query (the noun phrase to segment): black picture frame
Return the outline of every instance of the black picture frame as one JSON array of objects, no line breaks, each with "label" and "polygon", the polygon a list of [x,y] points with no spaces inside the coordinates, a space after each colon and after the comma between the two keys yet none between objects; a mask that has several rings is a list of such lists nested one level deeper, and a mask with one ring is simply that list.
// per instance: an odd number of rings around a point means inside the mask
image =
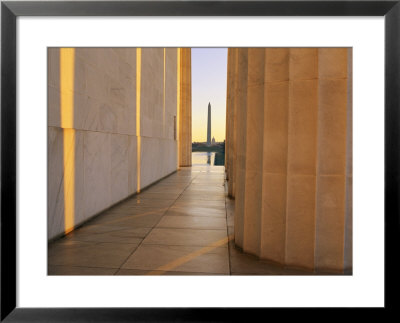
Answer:
[{"label": "black picture frame", "polygon": [[17,35],[16,20],[18,16],[385,16],[385,175],[385,310],[394,310],[397,305],[399,275],[395,272],[397,258],[399,254],[399,222],[400,129],[400,0],[392,1],[379,1],[103,1],[69,2],[47,1],[43,2],[29,1],[2,1],[1,6],[1,241],[1,322],[80,322],[179,321],[211,321],[215,322],[239,320],[243,314],[251,321],[267,309],[219,308],[53,308],[20,308],[16,307],[16,170],[16,40]]}]

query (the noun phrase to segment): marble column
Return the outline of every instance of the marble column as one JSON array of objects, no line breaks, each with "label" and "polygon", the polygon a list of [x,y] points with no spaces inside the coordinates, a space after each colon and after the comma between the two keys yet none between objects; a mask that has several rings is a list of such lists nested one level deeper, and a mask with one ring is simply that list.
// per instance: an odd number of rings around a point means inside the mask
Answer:
[{"label": "marble column", "polygon": [[226,178],[229,182],[229,167],[230,169],[229,160],[229,155],[230,151],[228,147],[230,139],[230,134],[232,130],[231,122],[232,100],[234,96],[234,91],[233,86],[234,80],[232,61],[233,63],[233,56],[234,48],[228,50],[227,67],[227,85],[226,108],[226,120],[225,153],[225,166]]},{"label": "marble column", "polygon": [[237,136],[235,161],[236,165],[234,175],[236,182],[235,207],[234,222],[235,223],[234,230],[235,242],[238,247],[243,248],[244,226],[244,215],[245,193],[246,189],[245,184],[246,162],[246,157],[247,109],[247,85],[248,63],[248,48],[239,48],[237,51],[238,64],[237,85],[235,93],[237,105],[238,107],[236,117],[236,128]]},{"label": "marble column", "polygon": [[289,56],[290,50],[286,48],[281,49],[279,48],[268,49],[265,50],[264,117],[263,152],[263,171],[262,198],[263,200],[261,212],[262,216],[261,231],[261,244],[260,257],[272,260],[280,263],[284,262],[285,248],[286,212],[287,170],[288,136],[289,92]]},{"label": "marble column", "polygon": [[235,150],[236,142],[236,121],[237,99],[236,91],[237,93],[238,73],[238,48],[232,48],[228,54],[228,68],[230,75],[228,76],[227,93],[227,97],[226,134],[226,139],[225,160],[228,185],[228,197],[235,198],[235,178],[234,174],[235,170],[236,148]]},{"label": "marble column", "polygon": [[265,50],[260,48],[248,48],[248,71],[247,94],[246,140],[245,145],[246,156],[245,177],[244,182],[245,184],[244,223],[243,251],[253,254],[259,255],[260,251],[260,239],[262,192],[262,169],[263,143],[264,87],[264,74]]},{"label": "marble column", "polygon": [[312,269],[314,265],[315,225],[316,165],[317,139],[318,101],[318,50],[314,48],[296,48],[290,50],[289,73],[289,108],[288,141],[287,175],[286,238],[285,263],[288,265]]},{"label": "marble column", "polygon": [[352,236],[352,48],[348,49],[347,74],[347,125],[346,148],[346,201],[345,228],[344,251],[344,272],[351,274],[352,272],[352,254],[353,256],[352,247],[353,243]]},{"label": "marble column", "polygon": [[181,48],[181,69],[180,67],[181,77],[180,76],[181,84],[180,94],[181,98],[180,101],[179,122],[179,166],[191,166],[192,162],[192,135],[191,122],[192,124],[191,115],[191,48]]},{"label": "marble column", "polygon": [[[335,272],[351,272],[352,264],[352,160],[351,113],[352,109],[351,86],[351,50],[346,48],[261,48],[243,49],[237,51],[237,65],[230,63],[237,50],[229,48],[230,60],[228,67],[228,87],[232,87],[234,95],[229,101],[237,106],[235,115],[229,110],[227,125],[227,144],[228,156],[235,155],[232,163],[230,156],[227,161],[229,181],[235,180],[235,244],[246,252],[287,266],[304,268],[311,270]],[[236,146],[228,144],[232,140],[233,124],[236,131]],[[235,170],[230,172],[233,162]],[[234,115],[233,121],[229,120]]]},{"label": "marble column", "polygon": [[347,158],[346,150],[347,136],[348,82],[348,66],[347,62],[348,48],[323,48],[318,50],[319,72],[319,89],[318,93],[319,99],[318,124],[317,183],[316,208],[316,236],[315,265],[318,270],[331,269],[339,271],[343,270],[344,264],[344,241],[346,198],[346,164]]}]

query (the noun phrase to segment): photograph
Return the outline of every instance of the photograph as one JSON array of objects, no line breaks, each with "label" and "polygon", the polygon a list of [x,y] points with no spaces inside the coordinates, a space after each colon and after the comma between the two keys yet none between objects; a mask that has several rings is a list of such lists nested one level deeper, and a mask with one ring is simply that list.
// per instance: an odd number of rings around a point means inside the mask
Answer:
[{"label": "photograph", "polygon": [[0,239],[1,243],[0,322],[237,322],[265,316],[277,310],[297,316],[307,310],[368,309],[364,314],[371,320],[371,310],[397,312],[397,256],[399,252],[400,104],[400,0],[333,0],[293,1],[253,0],[245,1],[217,0],[37,1],[11,0],[1,1],[1,168]]},{"label": "photograph", "polygon": [[47,47],[47,207],[48,275],[249,275],[353,275],[352,180],[352,78],[353,60],[352,47]]}]

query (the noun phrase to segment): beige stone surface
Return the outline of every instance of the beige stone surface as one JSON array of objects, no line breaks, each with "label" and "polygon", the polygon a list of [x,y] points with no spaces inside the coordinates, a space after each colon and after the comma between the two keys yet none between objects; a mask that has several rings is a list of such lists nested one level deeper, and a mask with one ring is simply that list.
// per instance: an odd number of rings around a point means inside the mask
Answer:
[{"label": "beige stone surface", "polygon": [[60,94],[59,87],[55,87],[50,85],[49,84],[47,88],[48,92],[48,126],[57,127],[61,127],[60,105]]},{"label": "beige stone surface", "polygon": [[48,174],[49,178],[48,185],[48,227],[48,238],[50,238],[54,232],[62,232],[64,229],[64,193],[63,170],[63,133],[61,128],[53,127],[48,127]]},{"label": "beige stone surface", "polygon": [[59,60],[60,49],[58,48],[53,47],[49,47],[47,52],[48,58],[48,63],[47,61],[48,71],[47,69],[48,77],[48,86],[54,87],[55,88],[59,88],[60,86],[60,58]]},{"label": "beige stone surface", "polygon": [[68,266],[98,267],[109,268],[119,268],[125,260],[136,248],[137,244],[102,243],[94,242],[69,241],[66,243],[58,243],[52,244],[48,251],[49,256],[52,260],[51,265]]},{"label": "beige stone surface", "polygon": [[[235,198],[235,244],[244,251],[282,264],[314,270],[340,271],[344,268],[351,268],[352,256],[352,213],[351,190],[352,168],[351,105],[351,48],[283,48],[249,49],[243,48],[238,51],[238,74],[234,74],[235,66],[231,62],[236,49],[229,49],[228,66],[227,135],[227,156],[235,155],[237,170],[231,175],[228,169],[233,167],[229,157],[226,164],[229,180],[236,181]],[[232,100],[239,102],[242,97],[246,98],[234,118],[229,105]],[[236,152],[228,142],[235,124],[237,139]],[[240,73],[249,83],[240,91]],[[238,86],[234,96],[230,89],[235,87],[235,81]],[[246,61],[242,58],[246,52]]]},{"label": "beige stone surface", "polygon": [[85,154],[84,149],[84,144],[86,133],[85,131],[76,130],[75,133],[75,200],[75,210],[74,214],[75,218],[75,223],[78,224],[82,222],[86,219],[85,212],[85,206],[86,202],[85,197],[85,187],[84,183],[85,177],[84,172],[85,168],[84,163]]},{"label": "beige stone surface", "polygon": [[61,126],[60,113],[60,69],[59,48],[48,48],[48,53],[47,51],[48,59],[47,69],[48,77],[48,126],[59,127]]},{"label": "beige stone surface", "polygon": [[279,173],[284,174],[287,170],[288,140],[288,124],[289,102],[289,82],[271,82],[265,84],[264,119],[263,150],[263,170],[272,173]]},{"label": "beige stone surface", "polygon": [[[74,87],[73,92],[73,126],[75,130],[75,225],[79,224],[87,219],[137,191],[137,153],[136,120],[137,116],[136,105],[136,63],[136,48],[76,48],[73,60]],[[177,170],[177,141],[173,139],[174,118],[177,114],[177,48],[144,48],[141,54],[141,98],[140,102],[141,144],[141,158],[140,182],[142,188]],[[62,234],[64,230],[62,166],[63,168],[63,135],[57,134],[60,124],[60,48],[49,48],[48,56],[49,166],[49,238]]]},{"label": "beige stone surface", "polygon": [[286,213],[286,204],[287,178],[286,174],[268,173],[264,173],[263,176],[262,197],[261,230],[261,246],[259,256],[264,259],[268,259],[280,263],[284,263],[285,259]]},{"label": "beige stone surface", "polygon": [[352,271],[353,255],[353,231],[352,200],[353,196],[352,187],[353,189],[352,180],[352,176],[346,176],[346,208],[345,212],[346,212],[345,216],[344,245],[344,271],[347,272]]},{"label": "beige stone surface", "polygon": [[[261,260],[257,257],[244,253],[236,247],[230,236],[233,234],[234,201],[226,196],[220,198],[227,203],[222,211],[225,215],[222,219],[218,213],[210,213],[206,216],[191,216],[185,212],[191,212],[193,208],[176,207],[182,211],[181,215],[172,215],[166,208],[157,211],[146,206],[132,206],[138,198],[158,203],[160,201],[176,201],[166,193],[143,197],[149,190],[145,190],[135,197],[131,197],[108,210],[64,237],[49,244],[48,275],[312,275],[321,273],[288,268],[275,262]],[[197,167],[184,168],[162,180],[157,185],[174,188],[182,193],[187,189],[181,186],[183,180],[187,180],[188,188],[200,186],[190,181],[191,177],[197,179],[212,190],[218,189],[217,183],[212,181],[215,173],[223,176],[224,171],[222,167],[207,166],[200,172]],[[167,227],[179,225],[183,226],[190,225],[191,229]],[[202,225],[217,225],[216,229],[206,229]],[[324,271],[323,274],[332,274],[332,271]],[[170,210],[176,208],[174,203]],[[211,181],[207,185],[207,179]]]},{"label": "beige stone surface", "polygon": [[197,229],[224,229],[226,226],[226,219],[221,217],[199,216],[187,216],[181,217],[183,216],[166,215],[157,225],[157,227],[164,228],[185,228],[192,229],[190,228]]},{"label": "beige stone surface", "polygon": [[128,165],[129,139],[127,135],[113,135],[110,137],[111,167],[110,181],[111,185],[111,203],[113,204],[128,196],[129,192],[128,191]]},{"label": "beige stone surface", "polygon": [[[125,269],[135,269],[150,270],[157,268],[181,258],[186,257],[200,249],[195,247],[181,246],[146,245],[142,245],[138,249],[127,261],[122,268]],[[195,272],[219,274],[229,274],[229,260],[227,248],[215,248],[209,252],[189,260],[186,262],[172,269],[175,271],[180,272]]]},{"label": "beige stone surface", "polygon": [[180,95],[179,128],[179,166],[190,166],[191,164],[192,147],[191,122],[191,52],[191,48],[181,48],[180,60],[180,78],[181,82]]},{"label": "beige stone surface", "polygon": [[53,266],[48,266],[48,275],[69,275],[67,276],[74,275],[84,276],[103,275],[113,275],[118,270],[114,268],[101,268],[93,267],[71,266],[63,266],[55,265]]},{"label": "beige stone surface", "polygon": [[290,57],[289,76],[290,80],[303,80],[318,79],[318,48],[290,48]]},{"label": "beige stone surface", "polygon": [[136,192],[137,190],[137,137],[135,136],[128,136],[128,173],[127,180],[128,178],[128,194],[130,195]]},{"label": "beige stone surface", "polygon": [[[235,213],[235,237],[234,235],[235,242],[239,247],[243,248],[244,224],[244,213],[245,193],[246,189],[245,184],[246,154],[246,134],[247,116],[246,109],[242,108],[237,110],[237,139],[236,154],[235,158],[236,166],[235,170],[236,184],[237,189],[235,193],[235,209],[237,210]],[[238,48],[238,84],[236,93],[238,105],[245,108],[247,101],[247,85],[248,63],[248,48]]]},{"label": "beige stone surface", "polygon": [[87,218],[107,208],[111,203],[111,173],[110,134],[99,132],[86,132],[84,142],[84,177],[85,217]]},{"label": "beige stone surface", "polygon": [[316,211],[317,216],[316,223],[315,261],[315,267],[318,269],[333,269],[339,271],[343,270],[344,252],[344,235],[345,213],[345,194],[346,184],[344,175],[318,176],[317,182]]},{"label": "beige stone surface", "polygon": [[231,48],[228,52],[228,78],[227,91],[226,114],[226,138],[225,143],[226,147],[225,152],[225,159],[226,175],[228,182],[228,195],[231,197],[235,197],[235,176],[234,176],[236,164],[236,115],[236,111],[238,108],[238,101],[239,97],[237,92],[238,80],[238,48]]},{"label": "beige stone surface", "polygon": [[246,148],[245,186],[244,221],[244,227],[243,250],[253,254],[259,254],[260,244],[261,211],[262,173],[263,126],[264,98],[264,61],[265,53],[263,49],[248,49],[248,81],[247,85]]},{"label": "beige stone surface", "polygon": [[346,204],[345,227],[344,257],[344,268],[345,272],[352,272],[353,252],[353,246],[352,231],[353,227],[352,214],[352,49],[350,48],[347,52],[348,65],[347,72],[348,70],[347,89],[347,126],[346,149]]},{"label": "beige stone surface", "polygon": [[348,79],[348,62],[347,58],[349,49],[347,48],[318,48],[318,63],[319,79],[328,79],[332,78],[337,79]]},{"label": "beige stone surface", "polygon": [[163,112],[163,97],[164,53],[163,48],[142,48],[142,69],[141,73],[142,77],[141,82],[141,105],[140,109],[141,125],[141,136],[146,137],[152,137],[161,138],[163,126],[162,124]]},{"label": "beige stone surface", "polygon": [[288,141],[288,173],[316,175],[317,129],[318,107],[318,80],[297,80],[290,83],[289,96],[289,118]]},{"label": "beige stone surface", "polygon": [[[164,137],[174,141],[174,118],[177,114],[177,48],[166,48],[165,51],[166,68],[165,73],[166,73],[165,78],[165,122]],[[172,156],[176,156],[176,150],[174,155]]]},{"label": "beige stone surface", "polygon": [[312,269],[314,268],[315,229],[315,211],[316,177],[311,175],[288,175],[287,188],[287,206],[286,229],[286,241],[285,264],[292,266],[302,267]]},{"label": "beige stone surface", "polygon": [[[74,125],[75,129],[87,130],[96,131],[101,129],[100,124],[100,108],[103,104],[102,101],[98,100],[87,95],[88,94],[74,93]],[[102,125],[104,122],[102,117],[102,119]]]},{"label": "beige stone surface", "polygon": [[290,48],[267,48],[265,54],[265,82],[280,82],[289,80],[289,66]]},{"label": "beige stone surface", "polygon": [[346,166],[346,133],[347,111],[347,79],[333,80],[319,80],[319,90],[318,94],[319,98],[318,125],[318,158],[322,161],[318,163],[318,170],[320,174],[329,174],[344,175]]},{"label": "beige stone surface", "polygon": [[220,240],[226,238],[227,234],[226,229],[216,230],[203,229],[199,230],[193,229],[183,229],[161,228],[156,228],[144,239],[143,244],[146,245],[158,245],[162,244],[167,245],[177,245],[194,246],[203,247]]}]

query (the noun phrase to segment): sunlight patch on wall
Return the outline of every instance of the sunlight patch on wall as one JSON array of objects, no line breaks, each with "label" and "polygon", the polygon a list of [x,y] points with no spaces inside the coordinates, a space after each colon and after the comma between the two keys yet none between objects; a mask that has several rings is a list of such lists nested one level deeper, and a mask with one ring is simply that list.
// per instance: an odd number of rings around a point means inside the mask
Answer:
[{"label": "sunlight patch on wall", "polygon": [[66,234],[74,229],[75,215],[74,213],[75,209],[75,129],[73,129],[74,111],[74,79],[75,57],[75,48],[60,48],[60,103],[61,127],[63,130],[63,149],[64,185],[64,233]]},{"label": "sunlight patch on wall", "polygon": [[177,125],[176,127],[177,131],[176,135],[177,141],[177,168],[179,168],[180,162],[180,142],[179,138],[180,130],[180,107],[181,97],[180,99],[181,92],[181,88],[180,90],[181,84],[181,48],[177,48],[177,123],[176,121]]},{"label": "sunlight patch on wall", "polygon": [[166,97],[166,48],[164,48],[164,60],[163,67],[164,65],[163,76],[163,137],[165,137],[165,117],[166,101],[165,103]]},{"label": "sunlight patch on wall", "polygon": [[137,48],[136,53],[136,125],[137,147],[137,192],[140,193],[141,171],[140,173],[141,167],[141,148],[140,125],[140,114],[141,92],[141,48]]}]

